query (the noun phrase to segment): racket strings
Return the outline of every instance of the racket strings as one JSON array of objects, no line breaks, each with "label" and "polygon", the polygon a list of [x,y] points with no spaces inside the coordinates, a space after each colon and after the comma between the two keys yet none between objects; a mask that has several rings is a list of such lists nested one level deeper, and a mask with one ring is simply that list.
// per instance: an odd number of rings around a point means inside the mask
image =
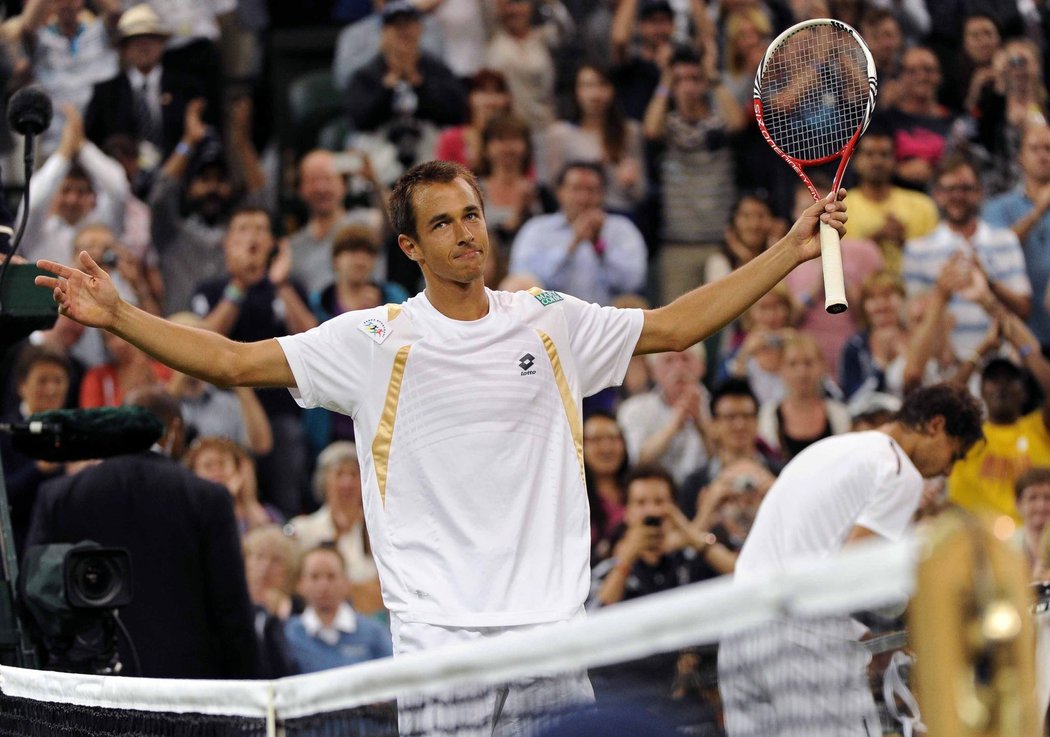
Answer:
[{"label": "racket strings", "polygon": [[848,32],[829,25],[806,27],[787,38],[771,54],[758,83],[765,125],[770,137],[785,154],[799,160],[810,161],[837,156],[865,120],[869,112],[869,88],[866,58],[862,48]]}]

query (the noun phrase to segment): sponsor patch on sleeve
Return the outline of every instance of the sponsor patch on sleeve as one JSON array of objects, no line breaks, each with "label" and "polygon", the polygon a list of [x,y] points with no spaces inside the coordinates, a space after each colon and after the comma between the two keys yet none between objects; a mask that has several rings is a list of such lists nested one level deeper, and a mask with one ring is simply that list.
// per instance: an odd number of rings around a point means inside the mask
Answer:
[{"label": "sponsor patch on sleeve", "polygon": [[390,328],[381,320],[377,318],[368,318],[358,325],[358,329],[378,344],[382,344],[386,339],[390,333]]},{"label": "sponsor patch on sleeve", "polygon": [[547,290],[545,291],[541,291],[532,295],[544,306],[548,306],[557,302],[563,301],[564,298],[558,292]]}]

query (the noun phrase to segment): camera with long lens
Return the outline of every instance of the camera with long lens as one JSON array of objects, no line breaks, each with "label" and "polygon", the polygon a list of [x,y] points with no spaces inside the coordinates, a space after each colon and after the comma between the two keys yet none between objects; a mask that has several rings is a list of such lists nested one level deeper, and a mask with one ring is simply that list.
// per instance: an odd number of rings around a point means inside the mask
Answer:
[{"label": "camera with long lens", "polygon": [[104,548],[92,541],[83,541],[74,545],[62,544],[31,546],[26,551],[19,581],[19,594],[26,623],[45,656],[45,667],[51,670],[108,675],[122,671],[117,640],[117,610],[131,602],[133,594],[130,556],[126,550],[118,548]]}]

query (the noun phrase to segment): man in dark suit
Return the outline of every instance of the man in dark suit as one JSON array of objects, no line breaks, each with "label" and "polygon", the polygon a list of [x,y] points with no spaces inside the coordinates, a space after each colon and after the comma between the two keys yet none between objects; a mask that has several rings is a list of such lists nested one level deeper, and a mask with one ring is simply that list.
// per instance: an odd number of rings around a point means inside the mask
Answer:
[{"label": "man in dark suit", "polygon": [[[165,433],[151,451],[113,457],[76,474],[53,480],[40,488],[26,545],[77,542],[90,539],[104,546],[126,548],[131,555],[133,599],[120,613],[138,652],[142,672],[128,675],[177,678],[254,678],[256,650],[252,614],[231,498],[225,487],[200,479],[175,461],[183,443],[183,427],[178,402],[162,389],[145,389],[131,395],[126,403],[147,408],[164,421]],[[131,663],[126,643],[121,641],[121,660],[126,665]]]},{"label": "man in dark suit", "polygon": [[113,134],[126,134],[138,140],[150,142],[160,154],[159,161],[166,159],[176,147],[182,135],[186,107],[190,100],[203,96],[204,87],[195,80],[165,67],[161,62],[170,32],[149,5],[140,4],[123,12],[117,27],[123,71],[114,77],[95,85],[93,95],[85,113],[85,130],[88,138],[101,148]]}]

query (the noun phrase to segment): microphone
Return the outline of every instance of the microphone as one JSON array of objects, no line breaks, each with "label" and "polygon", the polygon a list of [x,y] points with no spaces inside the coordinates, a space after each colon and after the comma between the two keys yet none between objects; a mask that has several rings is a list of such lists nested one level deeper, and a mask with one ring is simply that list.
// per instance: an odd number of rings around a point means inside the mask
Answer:
[{"label": "microphone", "polygon": [[39,85],[29,85],[20,89],[11,97],[7,112],[7,121],[12,129],[25,136],[42,134],[49,127],[53,116],[53,106],[50,98]]},{"label": "microphone", "polygon": [[[41,314],[31,309],[31,315],[21,320],[15,319],[11,313],[19,311],[11,305],[14,295],[4,290],[10,265],[24,235],[30,204],[30,181],[34,166],[34,137],[48,129],[53,116],[53,106],[50,97],[37,85],[29,85],[19,90],[12,96],[8,105],[7,118],[10,127],[24,136],[24,165],[23,216],[9,248],[5,248],[6,256],[0,268],[0,320],[13,324],[4,326],[8,342],[14,342],[38,327],[51,327],[57,315],[49,310]],[[10,237],[10,226],[12,221],[5,217],[1,225],[6,226],[6,232],[2,233],[4,240]],[[29,282],[32,278],[23,267],[23,282]]]},{"label": "microphone", "polygon": [[35,413],[24,422],[0,423],[0,431],[10,435],[15,449],[25,455],[38,460],[60,462],[102,458],[148,450],[164,434],[164,425],[156,415],[140,406],[78,409],[61,409]]}]

